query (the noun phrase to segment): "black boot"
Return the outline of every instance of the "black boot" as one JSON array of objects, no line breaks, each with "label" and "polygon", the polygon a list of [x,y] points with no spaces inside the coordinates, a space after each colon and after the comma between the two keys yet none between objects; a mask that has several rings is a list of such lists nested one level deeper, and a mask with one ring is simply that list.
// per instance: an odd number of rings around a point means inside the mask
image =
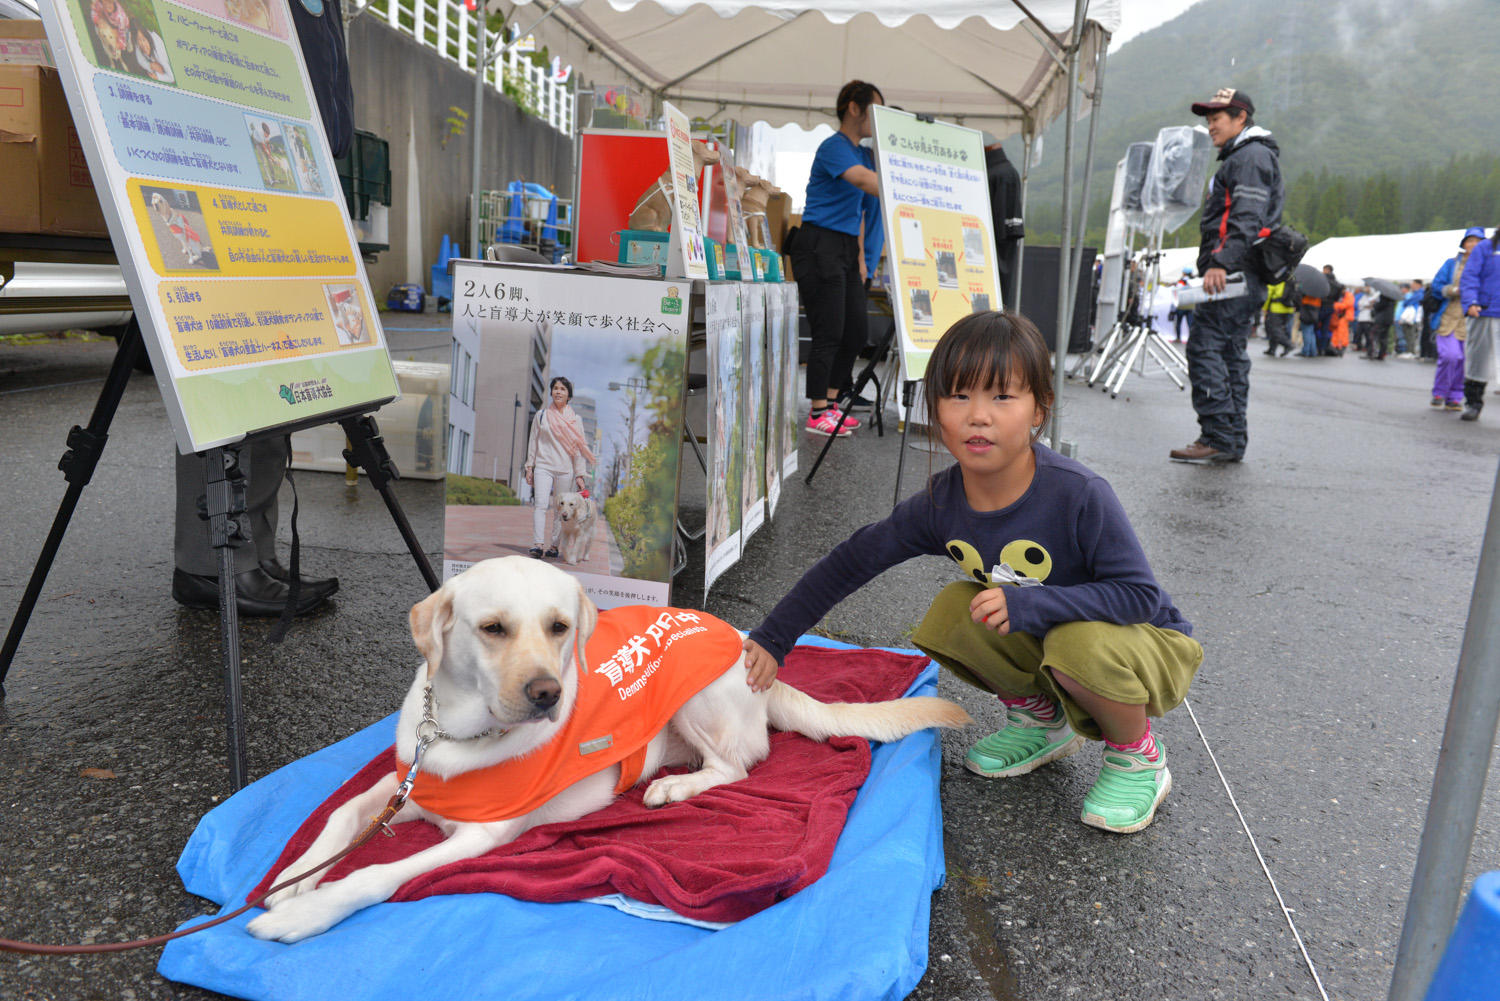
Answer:
[{"label": "black boot", "polygon": [[1460,418],[1465,421],[1474,421],[1478,419],[1484,404],[1484,394],[1486,382],[1466,379],[1464,383],[1465,409]]}]

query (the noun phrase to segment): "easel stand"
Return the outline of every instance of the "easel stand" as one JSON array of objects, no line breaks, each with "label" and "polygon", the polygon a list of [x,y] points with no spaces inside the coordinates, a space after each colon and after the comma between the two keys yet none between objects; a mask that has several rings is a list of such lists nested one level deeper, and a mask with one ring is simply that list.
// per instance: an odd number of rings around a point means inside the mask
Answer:
[{"label": "easel stand", "polygon": [[902,422],[901,439],[899,451],[896,479],[893,495],[893,508],[899,503],[901,483],[903,471],[908,431],[911,421],[911,409],[914,403],[916,388],[918,384],[916,380],[905,380],[902,384],[902,406],[905,418]]},{"label": "easel stand", "polygon": [[[211,541],[219,556],[219,586],[229,765],[235,791],[247,785],[248,775],[240,677],[240,650],[236,594],[234,549],[244,543],[245,483],[239,460],[239,445],[210,449],[204,455],[206,490],[204,515],[210,523]],[[69,449],[58,463],[69,484],[0,652],[0,700],[4,697],[3,683],[84,487],[90,481],[107,438],[107,433],[135,363],[144,347],[137,324],[132,323],[124,334],[87,428],[73,427],[66,438]],[[400,475],[385,448],[372,415],[361,415],[339,420],[352,446],[344,454],[347,462],[364,468],[373,486],[380,492],[428,587],[435,591],[441,584],[388,484]]]},{"label": "easel stand", "polygon": [[[896,325],[893,318],[886,332],[882,337],[870,359],[858,375],[849,394],[851,399],[859,398],[868,384],[873,381],[875,385],[875,401],[872,411],[878,438],[883,436],[884,391],[875,371],[885,359],[896,336]],[[810,485],[814,477],[848,417],[847,413],[841,411],[840,418],[833,434],[829,436],[813,465],[803,481]]]}]

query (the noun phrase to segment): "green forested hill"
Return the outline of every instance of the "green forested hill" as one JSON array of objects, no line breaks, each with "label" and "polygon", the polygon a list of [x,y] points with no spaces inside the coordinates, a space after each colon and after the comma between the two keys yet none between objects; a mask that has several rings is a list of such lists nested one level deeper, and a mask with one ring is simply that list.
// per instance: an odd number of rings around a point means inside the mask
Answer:
[{"label": "green forested hill", "polygon": [[[1188,106],[1222,86],[1243,87],[1257,103],[1257,123],[1271,130],[1280,144],[1294,220],[1324,236],[1343,232],[1391,232],[1366,225],[1425,229],[1500,221],[1500,4],[1493,0],[1203,0],[1176,19],[1134,39],[1109,56],[1095,152],[1089,229],[1101,232],[1113,168],[1131,142],[1152,139],[1162,126],[1194,123]],[[1045,160],[1032,172],[1028,211],[1028,238],[1056,239],[1063,142],[1057,123],[1044,137]],[[1395,198],[1402,204],[1377,213],[1372,202]],[[1079,155],[1086,137],[1087,118],[1076,126]],[[1479,199],[1471,213],[1455,200]],[[1019,160],[1019,141],[1006,144]]]}]

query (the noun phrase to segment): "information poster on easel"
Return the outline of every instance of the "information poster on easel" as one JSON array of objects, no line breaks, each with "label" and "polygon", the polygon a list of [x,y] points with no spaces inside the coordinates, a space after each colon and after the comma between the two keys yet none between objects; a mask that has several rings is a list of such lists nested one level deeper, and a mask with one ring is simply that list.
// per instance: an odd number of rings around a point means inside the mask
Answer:
[{"label": "information poster on easel", "polygon": [[745,452],[743,375],[744,361],[740,298],[741,283],[716,281],[707,286],[705,306],[708,377],[708,474],[706,488],[705,563],[705,590],[741,557]]},{"label": "information poster on easel", "polygon": [[803,387],[798,378],[800,359],[799,355],[800,327],[799,317],[800,305],[798,285],[789,282],[781,285],[781,306],[787,344],[787,352],[783,360],[784,368],[778,381],[779,390],[782,394],[782,476],[790,479],[798,470],[798,447],[801,437]]},{"label": "information poster on easel", "polygon": [[699,178],[694,164],[689,120],[681,111],[669,103],[663,102],[667,127],[669,155],[673,180],[672,204],[673,220],[672,249],[668,272],[669,276],[705,279],[709,276],[699,204]]},{"label": "information poster on easel", "polygon": [[762,526],[766,516],[766,307],[765,288],[762,284],[744,283],[740,295],[743,356],[742,384],[745,420],[743,426],[745,457],[742,494],[743,509],[742,546]]},{"label": "information poster on easel", "polygon": [[40,0],[41,12],[79,136],[179,446],[185,454],[236,441],[256,431],[372,408],[399,395],[394,373],[286,0],[241,5],[189,0],[187,7],[163,0]]},{"label": "information poster on easel", "polygon": [[887,255],[893,271],[892,293],[901,345],[903,379],[921,379],[929,356],[938,339],[957,320],[970,313],[1002,308],[981,133],[958,125],[921,119],[912,114],[874,105],[872,127],[881,193],[881,205],[888,241]]},{"label": "information poster on easel", "polygon": [[783,462],[785,453],[784,418],[785,394],[781,386],[788,348],[787,327],[784,306],[784,283],[772,282],[762,286],[765,302],[766,346],[766,410],[764,435],[766,498],[768,518],[775,518],[780,498]]}]

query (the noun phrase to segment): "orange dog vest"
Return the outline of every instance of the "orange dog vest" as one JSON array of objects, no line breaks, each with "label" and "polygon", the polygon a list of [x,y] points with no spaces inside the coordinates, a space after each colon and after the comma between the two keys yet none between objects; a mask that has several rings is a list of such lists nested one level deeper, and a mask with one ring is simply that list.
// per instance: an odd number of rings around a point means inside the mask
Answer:
[{"label": "orange dog vest", "polygon": [[[597,627],[585,646],[587,666],[577,665],[579,689],[572,713],[551,741],[525,756],[447,778],[419,772],[410,798],[432,813],[455,821],[488,823],[525,815],[581,779],[618,763],[622,771],[617,794],[639,782],[647,745],[682,705],[733,665],[742,651],[742,638],[732,626],[703,612],[651,606],[625,606],[600,612]],[[397,780],[404,778],[411,764],[397,760]]]}]

